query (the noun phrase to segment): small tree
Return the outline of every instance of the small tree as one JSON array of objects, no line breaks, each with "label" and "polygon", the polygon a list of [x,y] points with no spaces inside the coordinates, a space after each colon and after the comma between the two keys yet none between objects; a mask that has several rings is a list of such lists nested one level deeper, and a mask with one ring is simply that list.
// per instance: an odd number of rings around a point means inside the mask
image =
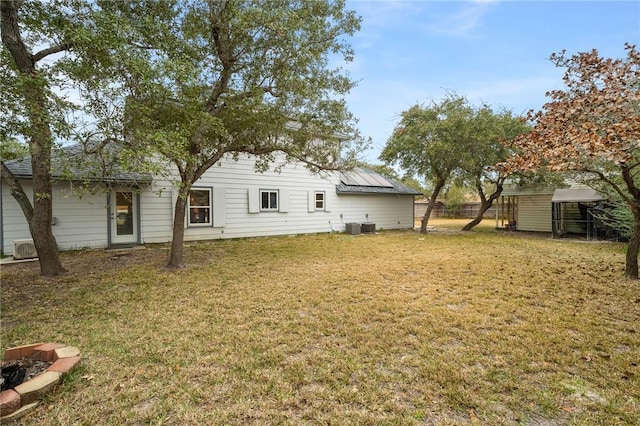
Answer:
[{"label": "small tree", "polygon": [[454,172],[461,166],[464,151],[468,145],[469,137],[469,129],[468,125],[474,116],[474,109],[469,106],[465,98],[455,95],[449,95],[440,103],[433,103],[429,106],[416,105],[401,113],[401,119],[380,155],[380,159],[390,164],[396,163],[410,173],[422,176],[433,184],[433,191],[430,197],[426,212],[421,221],[421,233],[426,233],[429,218],[438,196]]},{"label": "small tree", "polygon": [[640,55],[634,46],[626,44],[626,59],[606,59],[599,56],[596,50],[579,53],[569,57],[563,52],[550,56],[556,66],[566,68],[564,78],[565,90],[556,90],[546,93],[552,99],[538,112],[530,111],[527,118],[535,125],[531,132],[517,139],[515,145],[519,152],[505,164],[509,170],[533,170],[544,166],[555,171],[576,171],[578,177],[598,179],[625,202],[633,215],[634,224],[626,255],[625,276],[638,280],[638,254],[640,246],[640,180],[638,172],[640,168]]},{"label": "small tree", "polygon": [[481,222],[485,213],[501,195],[505,181],[511,175],[508,171],[495,166],[501,162],[505,161],[509,154],[509,141],[513,141],[516,137],[530,128],[518,117],[514,117],[509,110],[496,113],[487,105],[483,105],[477,112],[473,121],[470,125],[472,135],[469,146],[465,153],[465,160],[462,166],[462,179],[475,189],[481,202],[479,210],[475,218],[464,226],[461,230],[468,231]]}]

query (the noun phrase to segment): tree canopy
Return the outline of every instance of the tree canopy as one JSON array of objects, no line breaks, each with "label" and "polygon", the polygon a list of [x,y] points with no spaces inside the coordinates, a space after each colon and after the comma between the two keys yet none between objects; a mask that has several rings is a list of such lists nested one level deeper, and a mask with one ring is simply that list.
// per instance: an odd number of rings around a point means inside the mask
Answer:
[{"label": "tree canopy", "polygon": [[434,185],[427,210],[421,222],[421,233],[427,233],[428,220],[438,195],[454,171],[461,167],[463,154],[468,145],[469,135],[469,129],[468,125],[474,114],[474,110],[467,102],[465,98],[450,93],[441,103],[434,102],[428,106],[416,105],[401,113],[400,120],[380,155],[380,159],[386,163],[398,165],[409,173],[421,176]]},{"label": "tree canopy", "polygon": [[529,171],[541,168],[562,172],[573,172],[573,178],[594,185],[594,180],[617,194],[627,205],[634,217],[634,225],[626,256],[625,276],[638,279],[638,250],[640,245],[640,55],[634,46],[626,44],[627,57],[622,59],[602,58],[597,51],[583,52],[568,56],[565,51],[551,55],[551,60],[555,65],[566,69],[563,80],[566,87],[562,90],[554,90],[547,93],[550,100],[540,111],[530,111],[527,118],[533,125],[532,131],[517,139],[514,145],[518,152],[505,165],[508,169]]},{"label": "tree canopy", "polygon": [[[402,113],[400,121],[380,156],[383,161],[396,164],[413,174],[423,176],[433,187],[426,213],[421,222],[421,232],[426,233],[429,216],[442,189],[451,181],[469,184],[477,190],[482,202],[480,218],[502,191],[502,185],[508,174],[494,167],[497,163],[506,159],[508,150],[505,140],[512,139],[527,128],[519,118],[506,111],[496,113],[487,104],[477,108],[470,105],[466,98],[450,93],[442,102],[427,106],[415,105]],[[487,181],[495,184],[493,192],[488,197],[484,190]],[[480,221],[477,217],[464,228],[469,230]]]}]

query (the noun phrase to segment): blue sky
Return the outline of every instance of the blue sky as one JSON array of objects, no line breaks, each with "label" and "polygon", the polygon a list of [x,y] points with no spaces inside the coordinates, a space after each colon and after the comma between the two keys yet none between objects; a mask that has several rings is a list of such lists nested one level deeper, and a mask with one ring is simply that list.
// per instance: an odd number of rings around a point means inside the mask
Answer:
[{"label": "blue sky", "polygon": [[372,150],[365,153],[365,161],[375,162],[397,122],[399,113],[417,103],[439,102],[449,91],[464,96],[475,106],[485,102],[496,108],[503,107],[519,115],[531,109],[539,110],[548,99],[544,97],[546,91],[562,87],[563,70],[555,67],[548,59],[551,54],[565,49],[568,54],[597,49],[602,57],[619,58],[625,57],[624,42],[640,45],[640,0],[618,1],[395,1],[347,0],[347,7],[362,17],[362,29],[349,41],[356,52],[354,61],[346,65],[352,79],[360,82],[347,97],[349,108],[359,119],[359,129],[364,137],[372,137]]}]

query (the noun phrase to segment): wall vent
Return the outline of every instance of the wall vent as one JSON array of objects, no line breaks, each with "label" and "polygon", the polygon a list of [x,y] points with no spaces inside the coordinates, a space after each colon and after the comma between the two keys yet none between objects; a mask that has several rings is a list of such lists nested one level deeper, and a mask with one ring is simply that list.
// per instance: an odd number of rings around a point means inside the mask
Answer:
[{"label": "wall vent", "polygon": [[34,244],[32,239],[23,239],[19,240],[13,240],[13,257],[18,260],[24,259],[37,258],[37,252]]}]

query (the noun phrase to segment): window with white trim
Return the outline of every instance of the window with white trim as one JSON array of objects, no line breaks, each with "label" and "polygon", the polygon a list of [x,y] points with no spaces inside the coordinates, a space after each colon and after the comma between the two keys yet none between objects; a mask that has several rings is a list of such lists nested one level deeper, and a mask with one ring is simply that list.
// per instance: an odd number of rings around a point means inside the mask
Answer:
[{"label": "window with white trim", "polygon": [[325,209],[325,192],[323,191],[316,191],[314,194],[315,206],[315,210],[318,211],[324,211]]},{"label": "window with white trim", "polygon": [[260,190],[260,211],[278,211],[278,202],[279,194],[277,190]]},{"label": "window with white trim", "polygon": [[210,188],[194,188],[189,192],[188,207],[188,226],[211,226],[212,199],[212,192]]}]

